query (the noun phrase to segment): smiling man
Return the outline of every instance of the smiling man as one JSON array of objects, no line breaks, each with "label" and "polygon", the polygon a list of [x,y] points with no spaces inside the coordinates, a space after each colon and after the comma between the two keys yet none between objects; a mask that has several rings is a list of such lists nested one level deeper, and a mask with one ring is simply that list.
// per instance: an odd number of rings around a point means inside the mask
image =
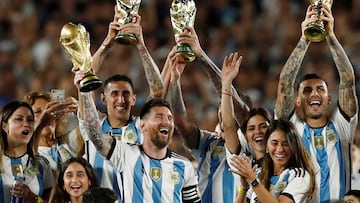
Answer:
[{"label": "smiling man", "polygon": [[123,198],[124,202],[193,202],[201,202],[198,192],[198,183],[193,166],[189,160],[169,150],[168,146],[171,141],[174,130],[174,123],[172,114],[170,110],[170,106],[165,100],[159,99],[152,99],[145,104],[140,114],[140,126],[144,136],[144,140],[142,145],[133,145],[117,140],[113,137],[103,133],[100,127],[100,120],[96,112],[96,108],[90,93],[81,93],[80,106],[80,128],[86,132],[100,154],[110,161],[115,169],[122,174],[124,190]]},{"label": "smiling man", "polygon": [[334,34],[334,19],[330,9],[327,5],[323,4],[320,19],[325,22],[327,35],[326,40],[340,77],[337,107],[333,112],[329,112],[329,105],[331,101],[331,96],[329,95],[327,83],[319,76],[315,74],[307,74],[301,78],[296,95],[294,87],[295,81],[300,69],[300,67],[310,43],[306,37],[304,31],[308,24],[318,20],[316,11],[309,6],[304,20],[301,25],[302,29],[302,35],[300,40],[288,59],[280,75],[276,107],[276,116],[279,118],[289,118],[296,126],[298,131],[301,135],[306,148],[311,155],[316,166],[320,171],[317,177],[317,182],[319,189],[320,202],[328,202],[333,199],[342,199],[346,191],[350,189],[351,164],[350,147],[354,137],[358,119],[358,104],[355,89],[355,77],[353,68],[344,50]]}]

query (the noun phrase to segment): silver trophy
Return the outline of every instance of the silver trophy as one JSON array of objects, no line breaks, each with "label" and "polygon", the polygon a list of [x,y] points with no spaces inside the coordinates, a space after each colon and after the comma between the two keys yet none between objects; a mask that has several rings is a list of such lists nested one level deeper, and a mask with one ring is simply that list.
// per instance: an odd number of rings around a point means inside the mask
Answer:
[{"label": "silver trophy", "polygon": [[[118,20],[121,24],[134,23],[135,19],[130,15],[133,14],[138,14],[138,11],[140,6],[141,0],[116,0],[117,9],[120,16]],[[136,38],[135,34],[129,33],[123,33],[120,30],[115,38],[116,42],[120,43],[121,44],[136,44],[138,41],[137,36]]]},{"label": "silver trophy", "polygon": [[[184,30],[185,25],[186,26],[193,27],[194,25],[196,13],[196,6],[194,0],[173,0],[170,10],[170,13],[172,25],[176,41],[177,41],[179,34],[180,34],[185,31]],[[177,50],[181,55],[184,60],[190,62],[196,59],[195,53],[191,50],[190,46],[186,44],[181,44],[183,45],[178,44],[177,46]]]}]

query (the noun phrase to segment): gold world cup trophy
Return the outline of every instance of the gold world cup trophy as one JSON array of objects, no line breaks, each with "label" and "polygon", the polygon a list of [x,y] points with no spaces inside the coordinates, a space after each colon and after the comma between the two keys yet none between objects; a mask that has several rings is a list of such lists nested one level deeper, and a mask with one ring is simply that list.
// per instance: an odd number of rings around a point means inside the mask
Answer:
[{"label": "gold world cup trophy", "polygon": [[90,71],[91,69],[92,57],[90,51],[90,43],[89,34],[86,30],[84,26],[80,24],[76,25],[70,22],[64,25],[61,31],[60,37],[60,41],[63,46],[67,52],[73,64],[73,66],[77,67],[81,70],[86,72],[85,76],[80,82],[80,92],[87,92],[92,91],[96,89],[102,85],[102,81],[97,78],[97,76]]},{"label": "gold world cup trophy", "polygon": [[[326,33],[326,32],[323,21],[319,20],[315,22],[309,24],[305,30],[304,33],[308,40],[312,41],[313,42],[320,42],[325,39]],[[323,15],[321,11],[322,5],[323,3],[327,5],[330,9],[334,0],[310,0],[310,2],[314,10],[315,9],[317,12],[317,16],[319,19],[321,15]]]},{"label": "gold world cup trophy", "polygon": [[[134,23],[135,19],[130,15],[133,14],[137,14],[140,6],[141,0],[116,0],[117,10],[119,11],[117,11],[120,16],[118,20],[121,24]],[[135,44],[139,41],[138,40],[135,34],[129,33],[124,33],[120,30],[116,36],[115,41],[121,44],[125,44],[127,45],[131,44]]]},{"label": "gold world cup trophy", "polygon": [[[170,10],[170,13],[172,25],[176,41],[177,41],[179,34],[180,34],[184,31],[184,27],[187,26],[193,27],[194,25],[195,18],[196,14],[196,6],[194,1],[192,0],[173,0]],[[191,62],[195,60],[196,57],[194,52],[191,50],[190,46],[186,44],[181,44],[183,45],[178,44],[177,46],[177,50],[185,61]]]}]

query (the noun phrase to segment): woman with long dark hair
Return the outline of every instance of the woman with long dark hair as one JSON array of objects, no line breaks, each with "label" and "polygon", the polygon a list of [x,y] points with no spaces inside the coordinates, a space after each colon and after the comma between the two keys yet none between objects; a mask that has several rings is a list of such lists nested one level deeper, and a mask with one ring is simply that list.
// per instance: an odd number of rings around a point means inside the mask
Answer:
[{"label": "woman with long dark hair", "polygon": [[64,162],[58,176],[56,186],[52,190],[50,199],[49,203],[82,203],[82,194],[90,188],[98,187],[96,176],[92,167],[87,160],[81,157],[73,157]]},{"label": "woman with long dark hair", "polygon": [[247,185],[242,185],[246,190],[250,188],[248,192],[239,192],[236,203],[251,201],[249,202],[309,202],[315,196],[315,172],[310,155],[307,152],[293,124],[285,120],[274,120],[270,125],[265,135],[266,147],[266,152],[264,156],[261,171],[258,177],[251,165],[250,160],[247,156],[233,156],[231,160],[231,171],[239,175]]}]

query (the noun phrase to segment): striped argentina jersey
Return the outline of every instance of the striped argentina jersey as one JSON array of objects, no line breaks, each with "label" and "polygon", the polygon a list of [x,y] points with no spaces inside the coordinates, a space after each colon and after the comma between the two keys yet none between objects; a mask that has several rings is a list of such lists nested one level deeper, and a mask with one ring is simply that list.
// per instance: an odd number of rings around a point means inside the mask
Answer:
[{"label": "striped argentina jersey", "polygon": [[301,120],[294,113],[291,120],[295,125],[302,138],[304,144],[312,158],[316,169],[320,169],[320,171],[317,175],[316,179],[320,192],[320,202],[328,202],[334,199],[343,199],[346,192],[350,189],[351,179],[351,168],[350,145],[353,139],[358,120],[357,121],[358,113],[351,118],[349,118],[337,107],[331,116],[327,125],[320,129],[320,134],[315,136],[315,132],[319,130],[319,129],[314,129]]},{"label": "striped argentina jersey", "polygon": [[53,174],[47,159],[41,156],[38,156],[38,166],[30,159],[27,153],[21,157],[17,158],[9,157],[5,155],[2,157],[3,161],[4,172],[0,173],[0,203],[6,203],[10,202],[10,190],[14,181],[16,173],[22,170],[25,176],[25,183],[34,194],[42,197],[44,190],[49,189],[53,186],[55,182]]},{"label": "striped argentina jersey", "polygon": [[[296,203],[309,202],[309,197],[305,194],[309,188],[310,182],[310,176],[308,172],[302,169],[298,168],[294,168],[292,169],[285,169],[280,175],[272,176],[270,179],[270,192],[273,196],[277,198],[281,195],[285,195],[291,199]],[[260,202],[257,197],[256,193],[250,188],[248,192],[251,196],[250,201],[252,203],[256,203]],[[319,201],[313,201],[314,203]]]},{"label": "striped argentina jersey", "polygon": [[191,162],[186,158],[168,150],[167,156],[163,159],[160,160],[151,158],[145,154],[141,145],[132,145],[116,140],[113,144],[107,158],[108,158],[116,169],[123,174],[124,192],[124,202],[141,203],[162,203],[201,202],[197,186],[198,182],[196,178],[195,172]]},{"label": "striped argentina jersey", "polygon": [[215,134],[215,132],[211,132],[203,130],[201,130],[201,136],[200,140],[199,149],[191,150],[192,154],[198,161],[198,169],[199,189],[202,197],[202,201],[208,203],[221,203],[234,202],[236,195],[236,191],[238,187],[240,182],[238,176],[229,171],[229,165],[226,159],[225,141],[220,137]]},{"label": "striped argentina jersey", "polygon": [[[88,160],[93,167],[98,181],[101,188],[102,187],[109,188],[113,190],[118,196],[118,201],[122,203],[122,188],[123,184],[121,175],[118,171],[114,169],[110,162],[98,153],[95,146],[89,139],[85,131],[82,130],[82,127],[80,127],[82,134],[85,141],[85,153],[84,158]],[[121,128],[111,128],[109,123],[107,117],[105,117],[102,122],[101,127],[103,133],[111,135],[118,140],[129,143],[134,144],[138,144],[142,143],[143,136],[139,126],[140,121],[138,117],[132,117],[129,122],[128,125]],[[80,126],[81,126],[82,120],[79,119]]]}]

